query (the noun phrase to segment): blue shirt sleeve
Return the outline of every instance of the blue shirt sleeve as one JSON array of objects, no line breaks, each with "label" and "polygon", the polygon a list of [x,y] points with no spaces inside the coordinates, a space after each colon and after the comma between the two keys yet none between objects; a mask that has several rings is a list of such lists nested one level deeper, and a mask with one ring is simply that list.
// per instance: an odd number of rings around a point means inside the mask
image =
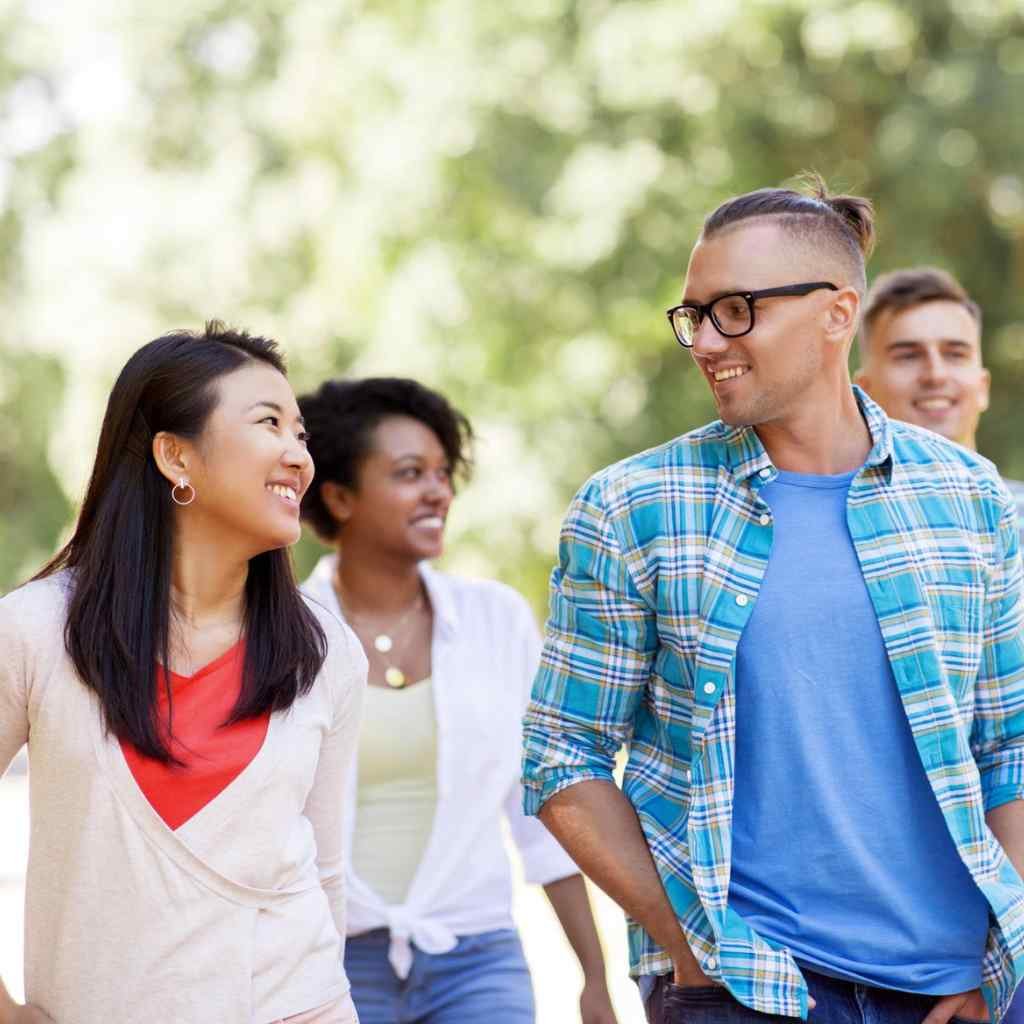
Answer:
[{"label": "blue shirt sleeve", "polygon": [[615,755],[632,732],[633,718],[648,681],[658,641],[655,612],[635,584],[624,549],[598,482],[592,481],[574,498],[561,532],[559,565],[552,574],[550,609],[543,652],[524,723],[524,811],[536,815],[546,801],[563,789],[587,779],[612,779]]},{"label": "blue shirt sleeve", "polygon": [[1016,507],[1007,499],[1000,519],[996,549],[985,609],[982,661],[975,689],[974,716],[971,738],[972,751],[980,773],[986,812],[1014,799],[1024,799],[1024,586]]}]

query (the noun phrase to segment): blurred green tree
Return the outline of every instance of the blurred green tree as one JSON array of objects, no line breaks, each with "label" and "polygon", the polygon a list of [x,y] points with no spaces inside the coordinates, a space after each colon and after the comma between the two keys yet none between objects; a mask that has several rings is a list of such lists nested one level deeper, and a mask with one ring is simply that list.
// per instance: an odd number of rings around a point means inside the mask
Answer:
[{"label": "blurred green tree", "polygon": [[48,446],[54,422],[60,411],[63,387],[63,376],[60,366],[53,358],[30,354],[17,354],[0,350],[0,480],[4,481],[0,493],[0,585],[10,585],[28,578],[53,552],[57,539],[72,513],[72,508],[49,463]]},{"label": "blurred green tree", "polygon": [[[479,427],[478,477],[455,506],[452,541],[459,566],[497,574],[542,604],[562,511],[573,490],[597,467],[713,418],[711,397],[670,334],[662,311],[675,300],[701,217],[724,197],[816,168],[835,186],[869,194],[879,209],[880,243],[871,272],[918,262],[940,263],[958,275],[986,309],[986,357],[994,375],[993,400],[980,434],[981,448],[1009,474],[1024,477],[1024,444],[1017,398],[1024,380],[1024,126],[1019,99],[1024,80],[1024,10],[993,0],[731,0],[713,5],[675,0],[529,0],[510,6],[459,0],[363,0],[328,6],[310,0],[193,0],[164,11],[113,15],[101,26],[62,23],[62,33],[94,34],[119,103],[96,109],[67,85],[91,79],[44,40],[48,26],[23,11],[0,45],[9,96],[28,76],[47,83],[59,131],[10,166],[8,209],[21,226],[5,252],[2,274],[26,280],[28,298],[3,289],[29,333],[56,333],[43,315],[36,238],[76,240],[99,222],[113,237],[96,236],[97,259],[82,271],[90,285],[92,326],[124,354],[147,336],[138,331],[220,315],[277,335],[289,348],[299,389],[330,373],[410,373],[448,392]],[[67,509],[43,489],[18,515],[60,521]],[[95,362],[93,387],[109,386],[113,355]],[[53,187],[28,192],[45,158]],[[311,540],[297,550],[301,570],[317,551]],[[117,305],[106,321],[94,308]]]}]

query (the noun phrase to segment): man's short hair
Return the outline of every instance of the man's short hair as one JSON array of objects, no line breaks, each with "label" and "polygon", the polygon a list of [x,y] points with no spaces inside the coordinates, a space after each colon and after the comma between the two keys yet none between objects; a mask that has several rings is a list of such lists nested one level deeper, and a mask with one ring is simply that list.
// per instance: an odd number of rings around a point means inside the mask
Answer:
[{"label": "man's short hair", "polygon": [[802,190],[779,188],[760,189],[729,199],[709,215],[704,222],[702,238],[709,238],[747,219],[766,217],[777,218],[781,227],[798,241],[818,247],[831,247],[847,268],[851,282],[862,294],[866,286],[865,262],[873,250],[875,241],[874,210],[870,199],[850,195],[830,195],[823,179],[817,174],[805,174],[801,178]]},{"label": "man's short hair", "polygon": [[891,312],[900,312],[931,301],[950,301],[961,305],[971,314],[981,330],[982,312],[977,302],[972,299],[960,283],[948,272],[936,267],[922,266],[893,271],[879,276],[873,283],[866,297],[859,343],[861,358],[865,358],[869,345],[871,331],[882,315]]}]

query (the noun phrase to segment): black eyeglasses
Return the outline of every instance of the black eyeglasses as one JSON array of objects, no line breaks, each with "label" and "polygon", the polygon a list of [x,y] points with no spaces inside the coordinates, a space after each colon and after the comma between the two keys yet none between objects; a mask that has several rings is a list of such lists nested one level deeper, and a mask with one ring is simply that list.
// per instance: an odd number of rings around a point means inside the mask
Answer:
[{"label": "black eyeglasses", "polygon": [[667,315],[678,343],[686,348],[692,348],[697,333],[705,317],[710,316],[712,322],[720,334],[726,337],[739,337],[752,331],[755,323],[754,300],[773,297],[802,296],[821,289],[839,290],[837,286],[829,282],[811,282],[754,291],[739,292],[723,295],[706,304],[682,304],[667,310]]}]

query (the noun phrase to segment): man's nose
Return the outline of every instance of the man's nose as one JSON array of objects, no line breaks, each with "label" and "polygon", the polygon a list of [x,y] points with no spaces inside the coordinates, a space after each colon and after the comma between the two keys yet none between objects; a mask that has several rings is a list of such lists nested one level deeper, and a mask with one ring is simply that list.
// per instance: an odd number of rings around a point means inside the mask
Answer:
[{"label": "man's nose", "polygon": [[936,350],[926,352],[924,366],[925,379],[932,383],[941,382],[945,380],[948,375],[948,367],[941,353]]},{"label": "man's nose", "polygon": [[728,347],[729,340],[721,334],[715,325],[710,315],[705,315],[695,333],[692,349],[694,357],[705,357],[719,354]]}]

